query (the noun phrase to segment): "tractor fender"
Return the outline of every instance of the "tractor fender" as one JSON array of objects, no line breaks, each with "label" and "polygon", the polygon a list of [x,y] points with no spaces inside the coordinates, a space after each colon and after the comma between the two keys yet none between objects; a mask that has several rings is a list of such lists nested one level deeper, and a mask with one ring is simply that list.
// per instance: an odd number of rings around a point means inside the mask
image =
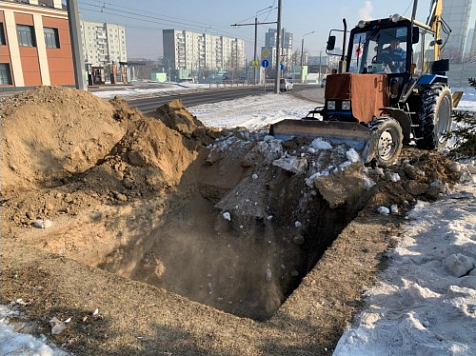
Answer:
[{"label": "tractor fender", "polygon": [[412,125],[411,117],[404,111],[400,109],[392,107],[385,107],[381,108],[382,112],[387,114],[391,117],[398,121],[398,122],[402,128],[403,138],[403,144],[409,144],[411,136],[411,123]]},{"label": "tractor fender", "polygon": [[423,74],[418,80],[417,85],[429,85],[433,84],[437,82],[445,83],[445,85],[448,81],[448,77],[436,74]]}]

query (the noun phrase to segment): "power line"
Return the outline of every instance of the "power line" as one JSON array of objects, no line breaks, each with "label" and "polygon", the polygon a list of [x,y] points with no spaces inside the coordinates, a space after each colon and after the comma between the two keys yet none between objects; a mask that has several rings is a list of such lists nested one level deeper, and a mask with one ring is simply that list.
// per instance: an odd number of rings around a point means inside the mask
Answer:
[{"label": "power line", "polygon": [[[209,26],[211,25],[199,22],[197,22],[192,20],[186,19],[170,16],[168,15],[169,18],[177,20],[185,21],[188,23],[196,23],[197,27],[205,26]],[[98,3],[103,4],[104,9],[106,4],[117,8],[117,4],[109,3],[103,1],[97,0]],[[150,17],[150,12],[142,12],[142,14],[136,14],[141,16]],[[124,9],[128,9],[132,10],[137,11],[137,8],[133,8],[125,6],[122,6],[119,8]],[[172,22],[174,21],[172,20],[163,19],[159,17],[154,17],[154,18]],[[84,4],[88,4],[83,2],[82,2]],[[132,15],[132,12],[128,12],[131,13]],[[201,26],[197,26],[199,25],[201,25]]]},{"label": "power line", "polygon": [[[202,30],[205,24],[196,22],[195,23],[200,25],[190,25],[190,23],[186,24],[178,21],[169,20],[154,16],[148,15],[145,16],[139,13],[122,10],[118,10],[104,5],[111,5],[97,0],[98,5],[93,4],[82,1],[81,4],[85,6],[90,7],[97,10],[82,9],[85,11],[92,12],[97,14],[99,12],[113,16],[144,22],[156,24],[162,26],[169,26],[169,24],[164,22],[175,23],[181,25],[185,25],[185,27],[196,28]],[[238,36],[234,33],[224,31],[218,32],[209,24],[205,32],[209,29],[212,31],[211,35],[232,37],[237,38],[241,38],[245,43],[252,44],[254,43],[254,38],[243,36]],[[261,40],[257,42],[260,46],[264,46],[265,42]],[[141,26],[126,26],[128,27],[141,29]],[[158,30],[164,30],[165,28],[159,26]],[[152,28],[142,27],[145,29],[150,29]],[[188,21],[183,19],[181,20]]]},{"label": "power line", "polygon": [[[146,15],[140,13],[117,9],[104,6],[108,3],[98,1],[99,5],[90,4],[90,3],[81,2],[83,5],[95,8],[101,9],[101,13],[107,13],[113,15],[120,16],[141,21],[156,23],[162,25],[169,25],[166,23],[176,24],[181,25],[186,27],[197,28],[203,31],[203,26],[206,26],[206,30],[213,29],[216,34],[221,35],[223,34],[217,32],[212,26],[202,23],[181,19],[183,21],[189,21],[186,23],[178,21],[165,19],[161,17],[156,16]],[[233,33],[225,31],[220,31],[230,37],[239,37]],[[198,25],[192,25],[189,23],[195,23]],[[129,15],[118,15],[117,13]],[[140,18],[130,16],[140,16]],[[152,20],[149,20],[143,18],[148,18]],[[249,37],[248,40],[252,40]],[[153,20],[158,20],[159,22]]]},{"label": "power line", "polygon": [[[114,9],[103,6],[95,5],[82,2],[83,5],[101,9],[101,13],[109,14],[109,15],[146,22],[161,25],[168,25],[162,21],[171,22],[177,23],[183,25],[187,25],[191,27],[202,28],[201,26],[192,25],[181,23],[176,21],[166,20],[152,16],[144,16],[152,19],[150,19],[143,18],[143,15],[127,11]],[[244,41],[249,43],[255,40],[249,37],[245,37],[241,36]],[[224,34],[228,34],[229,37],[240,38],[240,37],[233,33],[228,33],[225,31],[223,31]],[[218,33],[214,29],[214,34],[218,36],[222,36],[222,33]],[[97,13],[97,11],[85,9],[83,10]],[[126,15],[124,14],[128,14],[140,16],[142,17],[137,17]],[[154,19],[162,20],[160,21],[153,20]],[[165,28],[158,28],[163,30]],[[211,26],[208,28],[212,29]],[[261,40],[261,44],[263,43]]]}]

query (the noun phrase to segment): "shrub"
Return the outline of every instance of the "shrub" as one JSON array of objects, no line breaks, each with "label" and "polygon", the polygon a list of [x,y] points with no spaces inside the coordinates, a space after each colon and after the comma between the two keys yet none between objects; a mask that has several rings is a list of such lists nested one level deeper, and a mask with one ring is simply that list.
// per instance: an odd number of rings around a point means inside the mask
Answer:
[{"label": "shrub", "polygon": [[[452,132],[447,135],[447,137],[455,142],[453,147],[450,149],[449,156],[454,159],[460,160],[476,158],[476,113],[471,112],[453,111],[453,121],[459,124],[457,126]],[[476,78],[469,78],[468,80],[471,86],[476,89]]]}]

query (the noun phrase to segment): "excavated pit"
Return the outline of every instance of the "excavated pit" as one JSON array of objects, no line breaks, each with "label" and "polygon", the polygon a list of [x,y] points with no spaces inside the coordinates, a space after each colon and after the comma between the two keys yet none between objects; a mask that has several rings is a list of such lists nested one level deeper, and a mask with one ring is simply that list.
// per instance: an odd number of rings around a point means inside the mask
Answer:
[{"label": "excavated pit", "polygon": [[[167,217],[162,226],[155,229],[143,231],[140,237],[98,259],[105,261],[99,264],[99,268],[166,289],[190,299],[236,315],[262,321],[269,319],[298,285],[302,278],[313,268],[329,245],[335,240],[343,229],[358,213],[365,202],[360,191],[347,202],[333,209],[323,197],[305,185],[302,177],[290,177],[289,173],[279,168],[274,168],[271,174],[274,178],[273,188],[265,187],[264,202],[268,209],[266,216],[238,205],[244,203],[254,207],[254,202],[239,198],[240,189],[248,190],[248,185],[260,184],[251,178],[242,180],[239,185],[232,189],[233,207],[223,201],[213,204],[214,196],[195,195],[182,206],[173,206],[162,214]],[[302,191],[307,191],[309,196],[303,202]],[[206,191],[210,191],[213,182],[208,182]]]}]

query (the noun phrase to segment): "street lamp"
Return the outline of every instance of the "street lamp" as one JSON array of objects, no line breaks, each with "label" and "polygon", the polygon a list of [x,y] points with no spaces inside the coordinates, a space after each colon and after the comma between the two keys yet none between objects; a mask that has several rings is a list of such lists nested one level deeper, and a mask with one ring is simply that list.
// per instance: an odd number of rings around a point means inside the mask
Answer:
[{"label": "street lamp", "polygon": [[301,61],[300,65],[301,69],[301,84],[303,81],[303,59],[304,43],[304,36],[314,33],[314,31],[307,33],[303,35],[302,40],[301,57]]}]

